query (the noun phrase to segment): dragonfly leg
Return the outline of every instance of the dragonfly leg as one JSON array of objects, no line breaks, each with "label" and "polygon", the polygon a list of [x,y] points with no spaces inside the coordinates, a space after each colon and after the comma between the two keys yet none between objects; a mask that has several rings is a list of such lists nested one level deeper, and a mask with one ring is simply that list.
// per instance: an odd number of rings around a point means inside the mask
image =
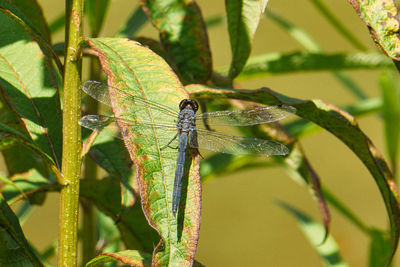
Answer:
[{"label": "dragonfly leg", "polygon": [[161,150],[166,149],[164,148],[170,147],[168,148],[178,149],[179,146],[175,147],[168,146],[177,138],[177,137],[179,133],[176,133],[176,134],[167,144],[162,147],[161,146]]}]

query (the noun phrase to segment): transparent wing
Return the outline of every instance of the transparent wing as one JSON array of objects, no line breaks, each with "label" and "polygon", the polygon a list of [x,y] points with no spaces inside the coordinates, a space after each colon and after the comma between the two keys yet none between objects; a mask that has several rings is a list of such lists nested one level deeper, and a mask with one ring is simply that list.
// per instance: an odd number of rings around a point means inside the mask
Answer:
[{"label": "transparent wing", "polygon": [[[164,115],[168,115],[176,119],[178,115],[178,112],[168,107],[134,95],[127,91],[123,91],[117,88],[113,87],[112,88],[116,93],[128,98],[132,98],[132,105],[135,105],[135,108],[138,110],[145,108],[150,108],[154,112],[158,112]],[[108,89],[110,87],[106,84],[98,81],[90,80],[82,83],[82,90],[95,99],[100,102],[111,107]]]},{"label": "transparent wing", "polygon": [[93,130],[101,132],[105,127],[109,127],[112,123],[116,122],[120,125],[128,126],[149,127],[156,128],[171,129],[176,132],[177,131],[176,124],[172,123],[148,122],[137,122],[124,119],[118,118],[102,115],[85,115],[79,120],[79,124],[84,127]]},{"label": "transparent wing", "polygon": [[252,138],[237,136],[233,136],[211,131],[206,130],[202,129],[198,129],[193,135],[190,141],[190,146],[196,148],[201,148],[213,151],[231,154],[242,155],[250,154],[267,156],[276,155],[285,155],[289,153],[288,148],[282,144],[274,141],[260,139],[256,138]]},{"label": "transparent wing", "polygon": [[172,147],[176,147],[178,139],[177,139],[172,142],[171,141],[177,133],[176,125],[172,123],[151,123],[135,122],[119,118],[112,117],[101,115],[86,115],[79,120],[79,124],[83,127],[99,132],[104,131],[109,135],[116,137],[123,140],[123,134],[121,129],[125,129],[129,128],[136,127],[136,132],[140,132],[140,136],[136,137],[145,136],[146,138],[140,140],[143,145],[146,141],[145,139],[149,139],[149,142],[155,142],[150,140],[155,136],[154,131],[158,132],[157,133],[157,141],[160,147],[165,147],[168,143]]},{"label": "transparent wing", "polygon": [[100,132],[101,131],[115,121],[115,118],[101,115],[85,115],[87,116],[83,116],[79,121],[79,124],[84,127],[92,130]]},{"label": "transparent wing", "polygon": [[296,109],[294,107],[283,105],[278,106],[274,106],[258,107],[254,109],[246,110],[233,110],[210,112],[203,113],[196,116],[196,122],[199,126],[200,121],[204,121],[208,125],[214,125],[237,126],[244,126],[260,124],[267,123],[279,120],[289,116],[295,113]]},{"label": "transparent wing", "polygon": [[[288,148],[282,144],[274,141],[266,140],[262,139],[228,135],[203,129],[197,129],[190,139],[190,147],[204,149],[218,152],[241,155],[250,154],[267,156],[276,155],[285,155],[289,153]],[[79,124],[82,126],[99,132],[110,126],[117,128],[114,122],[118,122],[118,126],[123,127],[129,127],[136,126],[141,127],[140,131],[146,136],[152,136],[153,133],[149,132],[153,129],[159,130],[163,133],[157,136],[160,146],[166,146],[172,139],[177,132],[175,124],[166,123],[162,124],[142,123],[135,123],[123,119],[110,117],[101,115],[86,115],[80,119]],[[170,144],[171,147],[177,147],[177,142]],[[122,136],[113,134],[115,136],[122,139]],[[115,129],[111,132],[115,133]]]}]

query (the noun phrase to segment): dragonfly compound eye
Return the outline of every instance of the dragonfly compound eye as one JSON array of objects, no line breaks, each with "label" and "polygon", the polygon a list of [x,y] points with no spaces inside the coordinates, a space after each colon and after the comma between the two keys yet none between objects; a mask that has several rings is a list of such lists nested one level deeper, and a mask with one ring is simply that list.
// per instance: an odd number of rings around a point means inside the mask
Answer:
[{"label": "dragonfly compound eye", "polygon": [[185,99],[181,101],[179,105],[179,109],[182,110],[188,105],[190,105],[195,112],[197,112],[198,108],[198,104],[195,100],[189,99]]}]

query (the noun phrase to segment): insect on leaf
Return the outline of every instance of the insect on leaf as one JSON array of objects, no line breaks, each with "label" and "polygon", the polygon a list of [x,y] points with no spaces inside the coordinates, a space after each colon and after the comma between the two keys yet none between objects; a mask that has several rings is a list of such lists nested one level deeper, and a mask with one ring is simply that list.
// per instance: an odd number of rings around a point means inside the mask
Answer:
[{"label": "insect on leaf", "polygon": [[[169,120],[165,112],[179,112],[178,105],[181,100],[189,97],[177,77],[163,59],[148,49],[136,42],[118,38],[98,38],[96,39],[88,39],[90,46],[98,52],[101,65],[108,76],[109,94],[112,109],[122,133],[125,145],[137,170],[143,211],[150,225],[157,230],[162,239],[155,249],[153,256],[153,265],[169,265],[190,266],[193,261],[198,239],[200,216],[201,189],[199,173],[199,160],[198,156],[188,160],[191,166],[187,166],[188,173],[184,179],[184,193],[181,199],[180,211],[176,217],[172,215],[172,194],[177,155],[177,150],[169,148],[162,149],[174,136],[176,129],[170,131],[154,127],[150,127],[143,123],[131,125],[125,124],[124,120],[139,122],[151,122],[155,118]],[[165,105],[169,110],[154,110],[142,105],[135,105],[135,96]]]}]

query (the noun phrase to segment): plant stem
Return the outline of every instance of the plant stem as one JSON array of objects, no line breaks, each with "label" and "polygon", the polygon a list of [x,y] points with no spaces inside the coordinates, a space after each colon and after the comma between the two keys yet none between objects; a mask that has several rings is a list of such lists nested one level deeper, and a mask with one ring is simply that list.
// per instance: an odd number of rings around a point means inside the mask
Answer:
[{"label": "plant stem", "polygon": [[83,0],[66,0],[66,12],[67,16],[66,23],[66,38],[65,63],[63,98],[63,143],[62,172],[66,181],[66,185],[61,190],[58,249],[58,266],[65,266],[72,267],[77,266],[78,223],[79,205],[79,181],[81,169],[81,138],[80,127],[78,123],[80,116],[80,110],[81,92],[80,88],[81,70],[81,60],[74,61],[73,58],[82,34]]}]

